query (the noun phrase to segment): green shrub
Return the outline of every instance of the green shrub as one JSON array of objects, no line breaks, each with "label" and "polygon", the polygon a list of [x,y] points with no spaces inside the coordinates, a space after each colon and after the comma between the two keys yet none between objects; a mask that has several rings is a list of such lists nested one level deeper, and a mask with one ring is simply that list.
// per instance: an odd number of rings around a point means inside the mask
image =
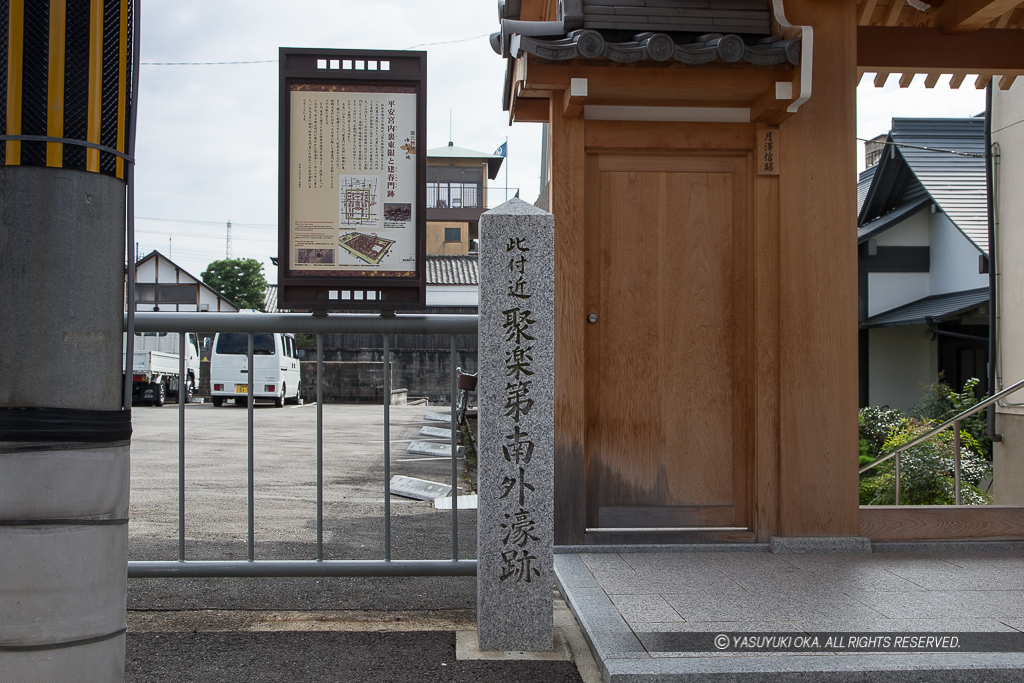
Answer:
[{"label": "green shrub", "polygon": [[[975,391],[979,381],[976,377],[966,381],[962,392],[956,392],[947,384],[941,381],[925,387],[921,400],[911,409],[910,414],[921,419],[939,424],[976,405],[986,397],[975,397]],[[980,411],[961,422],[961,432],[972,435],[974,442],[972,449],[975,453],[989,460],[991,459],[991,441],[987,437],[986,411]]]},{"label": "green shrub", "polygon": [[[942,505],[955,503],[955,493],[952,430],[947,430],[933,438],[901,453],[901,490],[900,505]],[[980,443],[966,430],[962,435],[961,450],[961,499],[964,504],[991,504],[991,497],[976,487],[981,479],[991,473],[988,463],[980,453]],[[861,504],[895,505],[895,464],[892,458],[875,469],[878,473],[861,481]],[[936,426],[937,422],[930,420],[913,420],[904,418],[883,444],[882,452],[890,452]]]},{"label": "green shrub", "polygon": [[898,426],[905,417],[901,411],[884,406],[865,407],[859,411],[860,441],[860,455],[875,458],[880,454],[884,443],[893,429]]}]

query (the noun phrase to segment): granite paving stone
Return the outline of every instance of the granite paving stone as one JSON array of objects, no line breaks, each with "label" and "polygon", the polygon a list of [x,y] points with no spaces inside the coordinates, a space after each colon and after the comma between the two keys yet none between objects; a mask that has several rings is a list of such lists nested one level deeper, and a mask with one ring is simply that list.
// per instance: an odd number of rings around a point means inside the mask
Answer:
[{"label": "granite paving stone", "polygon": [[[566,598],[588,636],[607,681],[810,681],[953,682],[1024,681],[1024,653],[863,653],[838,649],[834,652],[666,652],[665,633],[767,633],[782,632],[825,633],[1024,633],[1024,546],[1003,548],[989,546],[977,553],[972,546],[931,544],[870,553],[800,554],[681,552],[617,552],[588,563],[571,555],[555,555],[563,566],[558,579],[590,587],[566,591]],[[602,553],[586,553],[593,559]]]}]

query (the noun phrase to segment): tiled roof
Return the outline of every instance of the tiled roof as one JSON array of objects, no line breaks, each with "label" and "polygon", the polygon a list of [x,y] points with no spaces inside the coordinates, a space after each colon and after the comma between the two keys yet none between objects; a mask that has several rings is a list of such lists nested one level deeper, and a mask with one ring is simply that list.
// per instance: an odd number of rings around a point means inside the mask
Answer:
[{"label": "tiled roof", "polygon": [[476,255],[464,256],[428,255],[426,259],[427,263],[427,285],[479,285],[478,259]]},{"label": "tiled roof", "polygon": [[873,180],[877,164],[866,169],[859,174],[857,190],[858,192],[858,202],[857,206],[859,216]]},{"label": "tiled roof", "polygon": [[910,169],[945,214],[983,252],[988,253],[988,225],[984,133],[984,118],[964,119],[894,119],[890,137]]},{"label": "tiled roof", "polygon": [[940,320],[947,317],[964,313],[981,305],[988,301],[989,295],[988,287],[972,290],[930,296],[882,313],[864,321],[861,326],[865,328],[925,324],[931,319]]}]

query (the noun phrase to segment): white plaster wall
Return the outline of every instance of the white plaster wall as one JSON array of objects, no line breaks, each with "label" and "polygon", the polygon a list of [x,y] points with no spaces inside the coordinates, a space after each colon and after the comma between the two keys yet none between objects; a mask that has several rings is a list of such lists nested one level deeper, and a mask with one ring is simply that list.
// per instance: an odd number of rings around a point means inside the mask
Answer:
[{"label": "white plaster wall", "polygon": [[869,405],[888,405],[893,408],[908,409],[920,400],[923,387],[937,381],[937,341],[929,340],[926,325],[874,328],[869,331]]},{"label": "white plaster wall", "polygon": [[938,212],[930,215],[929,227],[930,241],[930,279],[929,288],[932,295],[975,289],[988,286],[988,274],[979,274],[978,267],[980,251],[952,222],[945,214]]},{"label": "white plaster wall", "polygon": [[436,306],[479,306],[479,294],[477,286],[437,285],[427,286],[426,297],[426,305],[431,307]]},{"label": "white plaster wall", "polygon": [[930,242],[929,226],[930,208],[926,207],[902,221],[897,225],[881,233],[876,239],[877,246],[929,246]]},{"label": "white plaster wall", "polygon": [[929,296],[929,273],[868,273],[868,315],[872,316],[925,297]]},{"label": "white plaster wall", "polygon": [[[1024,191],[1024,85],[1019,78],[1010,91],[993,91],[993,142],[999,143],[1000,155],[996,178],[996,258],[998,314],[997,331],[997,372],[1001,379],[996,388],[1002,388],[1024,377]],[[999,407],[997,411],[996,431],[1004,434],[1004,442],[994,444],[994,497],[997,504],[1024,505],[1024,411],[1010,407]],[[1024,390],[1008,398],[1013,402],[1024,403]]]}]

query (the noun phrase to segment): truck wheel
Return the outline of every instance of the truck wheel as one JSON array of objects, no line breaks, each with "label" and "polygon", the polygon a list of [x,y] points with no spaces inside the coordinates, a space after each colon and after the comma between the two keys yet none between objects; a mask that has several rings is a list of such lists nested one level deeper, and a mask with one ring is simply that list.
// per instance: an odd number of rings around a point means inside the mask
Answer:
[{"label": "truck wheel", "polygon": [[286,384],[282,384],[282,391],[280,397],[275,397],[274,402],[275,407],[283,407],[285,400],[286,393],[287,389]]},{"label": "truck wheel", "polygon": [[185,403],[190,403],[194,396],[195,391],[194,380],[192,376],[188,376],[185,383]]},{"label": "truck wheel", "polygon": [[160,407],[164,406],[166,401],[166,387],[165,382],[161,381],[153,385],[153,405]]},{"label": "truck wheel", "polygon": [[212,399],[212,403],[214,407],[221,407],[224,399],[221,397],[213,397]]}]

